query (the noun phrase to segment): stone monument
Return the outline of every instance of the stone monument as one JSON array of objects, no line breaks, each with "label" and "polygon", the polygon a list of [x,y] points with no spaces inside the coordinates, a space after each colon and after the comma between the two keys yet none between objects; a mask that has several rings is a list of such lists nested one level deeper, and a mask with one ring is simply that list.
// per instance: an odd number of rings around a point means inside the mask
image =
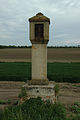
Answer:
[{"label": "stone monument", "polygon": [[42,14],[43,13],[39,13],[37,14],[35,15],[37,16],[34,16],[29,19],[30,25],[30,40],[32,44],[32,80],[28,81],[26,85],[23,86],[26,88],[26,89],[28,97],[33,97],[33,98],[37,97],[41,97],[43,100],[47,100],[48,99],[53,102],[55,101],[55,95],[54,84],[53,82],[49,82],[47,78],[47,46],[49,39],[49,29],[50,19]]}]

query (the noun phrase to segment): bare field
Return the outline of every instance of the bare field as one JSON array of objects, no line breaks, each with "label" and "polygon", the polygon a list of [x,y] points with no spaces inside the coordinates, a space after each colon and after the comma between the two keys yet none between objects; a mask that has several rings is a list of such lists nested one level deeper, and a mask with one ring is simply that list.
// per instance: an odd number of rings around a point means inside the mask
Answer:
[{"label": "bare field", "polygon": [[[58,83],[60,87],[59,95],[58,100],[58,101],[66,105],[70,105],[74,103],[75,102],[80,102],[80,83],[76,84],[66,83]],[[24,83],[26,82],[16,82],[4,81],[0,81],[0,100],[9,100],[13,103],[15,101],[19,99],[18,96],[20,92],[22,85],[26,84]],[[2,109],[7,106],[5,105],[0,105],[0,109]]]},{"label": "bare field", "polygon": [[[48,48],[48,62],[80,62],[80,48]],[[0,61],[5,62],[30,62],[31,60],[31,49],[29,48],[10,48],[6,49],[0,49]]]}]

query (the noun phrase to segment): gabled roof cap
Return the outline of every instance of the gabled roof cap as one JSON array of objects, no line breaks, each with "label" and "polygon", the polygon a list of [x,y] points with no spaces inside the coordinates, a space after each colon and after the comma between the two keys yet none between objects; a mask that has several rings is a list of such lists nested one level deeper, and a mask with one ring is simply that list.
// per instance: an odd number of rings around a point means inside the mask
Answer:
[{"label": "gabled roof cap", "polygon": [[29,18],[29,22],[49,22],[50,25],[50,19],[42,14],[41,12],[40,12],[35,15],[37,16],[32,16],[34,17]]}]

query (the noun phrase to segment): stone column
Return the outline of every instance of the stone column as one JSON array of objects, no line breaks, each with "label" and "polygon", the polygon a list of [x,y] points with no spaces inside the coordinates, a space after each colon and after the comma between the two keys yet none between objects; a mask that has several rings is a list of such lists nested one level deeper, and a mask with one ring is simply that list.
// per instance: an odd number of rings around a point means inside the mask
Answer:
[{"label": "stone column", "polygon": [[32,84],[48,84],[47,75],[47,45],[45,44],[32,44]]},{"label": "stone column", "polygon": [[29,17],[30,27],[30,40],[32,44],[32,79],[27,82],[23,87],[27,88],[26,89],[28,99],[31,98],[41,97],[44,100],[49,100],[54,103],[55,99],[54,82],[49,82],[47,78],[47,46],[49,39],[49,29],[50,19],[42,14],[43,13],[40,13],[36,14],[36,16],[34,16],[30,18]]}]

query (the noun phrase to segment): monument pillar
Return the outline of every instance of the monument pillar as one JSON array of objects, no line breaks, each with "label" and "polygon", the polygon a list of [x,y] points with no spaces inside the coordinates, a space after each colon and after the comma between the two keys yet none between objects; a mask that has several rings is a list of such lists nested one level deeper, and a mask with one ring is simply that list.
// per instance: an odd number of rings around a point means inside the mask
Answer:
[{"label": "monument pillar", "polygon": [[49,82],[47,78],[47,46],[49,39],[49,29],[50,19],[42,14],[43,13],[40,13],[36,14],[36,16],[34,16],[29,19],[30,27],[30,40],[32,44],[32,79],[28,81],[26,85],[22,86],[26,88],[27,93],[28,97],[35,97],[33,98],[37,97],[41,97],[43,100],[47,100],[48,99],[53,102],[55,101],[55,95],[54,84],[53,82]]},{"label": "monument pillar", "polygon": [[46,44],[32,44],[32,84],[39,84],[37,85],[44,84],[48,84],[47,75],[47,48]]},{"label": "monument pillar", "polygon": [[30,25],[30,40],[32,44],[32,81],[31,79],[30,84],[38,85],[42,84],[43,85],[48,84],[47,75],[47,44],[49,40],[49,29],[50,19],[42,14],[43,13],[40,13],[36,14],[36,16],[32,17],[29,19]]}]

